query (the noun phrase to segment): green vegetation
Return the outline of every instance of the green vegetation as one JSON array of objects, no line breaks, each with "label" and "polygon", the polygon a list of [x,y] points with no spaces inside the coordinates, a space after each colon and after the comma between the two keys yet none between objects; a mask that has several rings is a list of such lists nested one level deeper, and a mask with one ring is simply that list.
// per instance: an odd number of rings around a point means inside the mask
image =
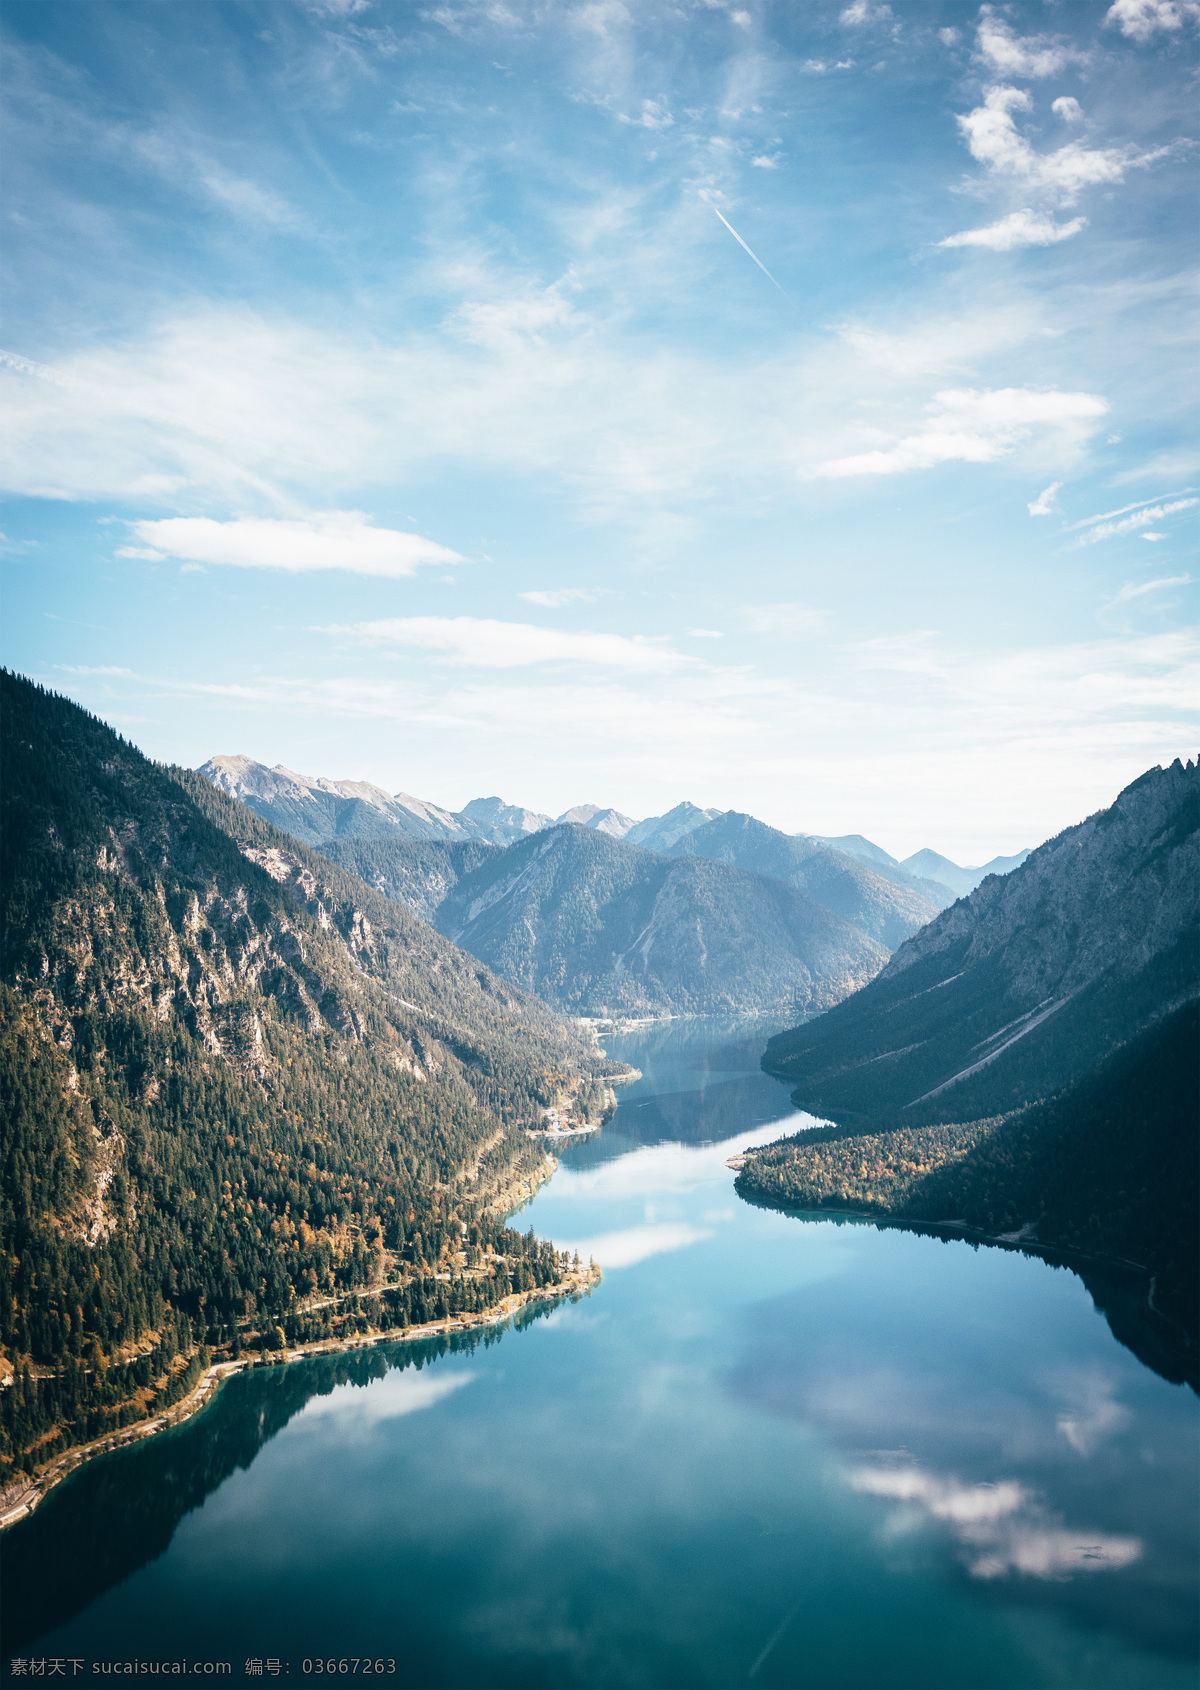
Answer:
[{"label": "green vegetation", "polygon": [[0,676],[3,727],[0,964],[0,1236],[0,1341],[15,1378],[0,1394],[0,1457],[5,1475],[33,1470],[63,1449],[167,1407],[187,1393],[210,1355],[314,1338],[412,1324],[489,1307],[509,1293],[559,1281],[565,1265],[550,1245],[504,1228],[489,1202],[535,1178],[544,1153],[530,1132],[550,1105],[595,1107],[609,1064],[578,1033],[385,899],[185,771],[163,770],[71,703],[7,674]]},{"label": "green vegetation", "polygon": [[1048,1101],[1000,1119],[866,1133],[845,1128],[820,1129],[788,1138],[753,1155],[739,1174],[737,1189],[748,1197],[810,1209],[846,1209],[913,1221],[957,1220],[993,1236],[1026,1228],[1029,1241],[1137,1262],[1156,1276],[1154,1304],[1195,1335],[1198,1329],[1196,1265],[1200,1249],[1198,1166],[1200,1155],[1200,1007],[1194,1002],[1166,1016],[1115,1052],[1100,1067]]}]

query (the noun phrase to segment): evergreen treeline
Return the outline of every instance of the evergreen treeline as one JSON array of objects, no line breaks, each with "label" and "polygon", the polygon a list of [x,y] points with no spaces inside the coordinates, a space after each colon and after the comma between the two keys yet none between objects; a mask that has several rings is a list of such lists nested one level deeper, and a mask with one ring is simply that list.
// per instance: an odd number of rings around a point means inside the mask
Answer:
[{"label": "evergreen treeline", "polygon": [[812,1209],[848,1209],[915,1221],[956,1220],[993,1235],[1029,1227],[1028,1240],[1135,1262],[1155,1275],[1154,1305],[1195,1335],[1200,1328],[1196,1271],[1200,1250],[1200,1005],[1192,1001],[1131,1039],[1091,1073],[1049,1100],[1005,1117],[967,1123],[866,1132],[834,1127],[798,1134],[753,1154],[739,1175],[737,1187],[745,1196]]},{"label": "evergreen treeline", "polygon": [[552,1102],[605,1091],[599,1077],[608,1067],[572,1029],[387,901],[186,772],[159,769],[85,711],[14,676],[1,674],[0,885],[0,1340],[13,1380],[0,1394],[0,1472],[31,1471],[66,1447],[159,1411],[186,1394],[211,1355],[466,1313],[560,1278],[564,1264],[549,1245],[506,1229],[487,1208],[489,1195],[532,1175],[544,1153],[527,1132]]}]

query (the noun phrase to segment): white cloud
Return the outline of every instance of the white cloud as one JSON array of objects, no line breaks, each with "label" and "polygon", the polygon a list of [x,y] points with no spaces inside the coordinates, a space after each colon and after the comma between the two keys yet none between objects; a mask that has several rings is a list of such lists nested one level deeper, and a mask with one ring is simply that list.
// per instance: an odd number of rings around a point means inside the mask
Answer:
[{"label": "white cloud", "polygon": [[773,170],[778,168],[779,162],[779,156],[763,155],[755,156],[751,162],[753,167]]},{"label": "white cloud", "polygon": [[625,114],[618,114],[619,121],[652,130],[661,130],[672,126],[674,122],[665,98],[643,100],[641,114],[635,117],[631,117]]},{"label": "white cloud", "polygon": [[1154,543],[1162,540],[1167,537],[1164,533],[1154,532],[1148,532],[1141,535],[1143,541]]},{"label": "white cloud", "polygon": [[462,616],[397,618],[331,626],[321,631],[379,647],[405,647],[434,653],[448,661],[484,668],[509,668],[545,664],[590,665],[650,674],[668,673],[700,661],[670,650],[661,640],[600,633],[567,632],[525,624]]},{"label": "white cloud", "polygon": [[1072,96],[1060,96],[1052,102],[1051,111],[1063,121],[1073,123],[1083,121],[1083,111],[1078,101]]},{"label": "white cloud", "polygon": [[960,31],[956,28],[952,26],[946,26],[938,30],[939,38],[943,44],[949,47],[954,45],[960,40]]},{"label": "white cloud", "polygon": [[1086,218],[1078,217],[1064,223],[1056,223],[1053,217],[1023,209],[1014,212],[993,224],[957,233],[937,243],[941,248],[982,247],[997,251],[1007,251],[1026,246],[1048,246],[1070,238],[1086,227]]},{"label": "white cloud", "polygon": [[1090,148],[1075,140],[1048,154],[1039,154],[1017,129],[1012,113],[1032,110],[1031,97],[1021,89],[1005,86],[988,88],[982,105],[956,119],[974,158],[995,174],[1014,177],[1053,197],[1062,205],[1070,205],[1085,187],[1123,182],[1127,169],[1145,167],[1166,154],[1168,148],[1142,154],[1133,148]]},{"label": "white cloud", "polygon": [[1115,0],[1105,17],[1106,24],[1118,26],[1123,34],[1140,42],[1145,42],[1158,31],[1175,31],[1180,29],[1185,21],[1200,19],[1200,0]]},{"label": "white cloud", "polygon": [[1111,602],[1116,605],[1128,602],[1160,590],[1190,584],[1191,577],[1187,575],[1179,575],[1136,584],[1130,583],[1122,587]]},{"label": "white cloud", "polygon": [[1013,1479],[991,1484],[968,1484],[909,1466],[898,1468],[865,1468],[849,1475],[853,1489],[900,1503],[904,1511],[893,1525],[898,1530],[923,1514],[946,1530],[960,1545],[971,1577],[989,1580],[1013,1574],[1052,1580],[1075,1574],[1120,1569],[1139,1559],[1143,1551],[1140,1539],[1095,1532],[1069,1531],[1047,1516],[1034,1495]]},{"label": "white cloud", "polygon": [[893,14],[890,5],[873,0],[854,0],[840,14],[840,20],[844,25],[855,26],[885,22],[891,19]]},{"label": "white cloud", "polygon": [[1007,23],[991,14],[991,8],[984,6],[978,28],[977,45],[979,54],[999,75],[1041,78],[1059,73],[1069,63],[1086,63],[1089,56],[1065,43],[1043,36],[1018,37]]},{"label": "white cloud", "polygon": [[594,603],[598,595],[589,589],[579,588],[559,588],[561,589],[535,590],[523,592],[518,595],[524,601],[546,608],[558,608],[576,602]]},{"label": "white cloud", "polygon": [[1058,430],[1067,436],[1086,435],[1109,409],[1107,402],[1095,395],[1049,390],[1009,389],[993,390],[950,390],[936,394],[929,407],[931,416],[924,430],[880,449],[827,461],[818,467],[817,474],[830,477],[895,474],[954,461],[988,463],[1006,455],[1035,428]]},{"label": "white cloud", "polygon": [[422,564],[464,563],[462,555],[416,534],[372,527],[363,512],[331,510],[297,520],[243,518],[222,522],[206,518],[179,518],[138,521],[131,525],[135,536],[153,550],[122,547],[119,556],[172,556],[198,563],[305,573],[318,570],[341,570],[365,575],[398,578],[410,575]]},{"label": "white cloud", "polygon": [[686,631],[691,638],[720,639],[725,636],[722,631],[700,628],[691,628]]},{"label": "white cloud", "polygon": [[1089,519],[1089,525],[1075,524],[1072,528],[1086,527],[1074,544],[1076,548],[1136,532],[1140,529],[1148,528],[1167,517],[1200,504],[1200,498],[1190,497],[1151,506],[1122,517],[1119,512],[1112,514],[1120,520]]},{"label": "white cloud", "polygon": [[1027,507],[1030,515],[1035,517],[1048,515],[1052,512],[1057,494],[1062,487],[1062,482],[1053,482],[1032,502]]}]

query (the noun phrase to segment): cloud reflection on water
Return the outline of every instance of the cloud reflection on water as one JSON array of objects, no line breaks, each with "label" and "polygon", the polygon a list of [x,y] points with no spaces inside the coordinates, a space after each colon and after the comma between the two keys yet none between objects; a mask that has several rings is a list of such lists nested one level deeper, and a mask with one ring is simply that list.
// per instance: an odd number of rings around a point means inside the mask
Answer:
[{"label": "cloud reflection on water", "polygon": [[848,1476],[854,1490],[909,1505],[893,1517],[889,1527],[895,1534],[923,1521],[922,1516],[941,1524],[962,1547],[971,1577],[993,1580],[1013,1572],[1041,1579],[1058,1579],[1076,1572],[1093,1572],[1125,1567],[1142,1556],[1142,1544],[1138,1538],[1064,1529],[1048,1517],[1035,1494],[1015,1480],[970,1484],[924,1471],[916,1466],[854,1469]]},{"label": "cloud reflection on water", "polygon": [[686,1223],[660,1223],[617,1230],[577,1243],[565,1244],[563,1248],[578,1250],[581,1258],[594,1257],[604,1270],[631,1266],[658,1254],[683,1248],[712,1236],[711,1229],[696,1228]]}]

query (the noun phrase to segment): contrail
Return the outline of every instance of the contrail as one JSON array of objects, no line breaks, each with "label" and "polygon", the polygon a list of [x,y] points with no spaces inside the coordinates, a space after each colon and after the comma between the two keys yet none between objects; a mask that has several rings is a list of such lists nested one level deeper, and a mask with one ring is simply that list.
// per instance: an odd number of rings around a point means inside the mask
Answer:
[{"label": "contrail", "polygon": [[733,236],[756,264],[783,295],[787,298],[786,292],[771,273],[718,209],[711,201],[707,201],[725,227]]}]

